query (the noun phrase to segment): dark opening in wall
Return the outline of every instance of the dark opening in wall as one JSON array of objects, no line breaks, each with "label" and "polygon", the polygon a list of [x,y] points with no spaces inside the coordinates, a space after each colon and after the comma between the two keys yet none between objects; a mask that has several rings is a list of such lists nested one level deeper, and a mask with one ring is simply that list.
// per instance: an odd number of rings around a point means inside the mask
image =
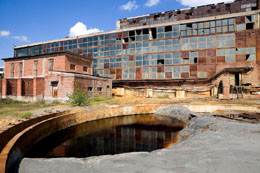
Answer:
[{"label": "dark opening in wall", "polygon": [[147,29],[143,29],[143,34],[149,34],[149,30]]},{"label": "dark opening in wall", "polygon": [[135,36],[135,31],[129,31],[129,36],[132,37],[130,36]]},{"label": "dark opening in wall", "polygon": [[225,4],[225,5],[228,9],[231,5],[229,4]]},{"label": "dark opening in wall", "polygon": [[252,22],[252,19],[251,14],[250,16],[246,16],[246,19],[251,22]]},{"label": "dark opening in wall", "polygon": [[181,11],[179,10],[178,9],[177,14],[181,14]]},{"label": "dark opening in wall", "polygon": [[194,63],[197,64],[197,57],[194,57]]},{"label": "dark opening in wall", "polygon": [[246,25],[246,29],[254,29],[254,23],[247,23]]},{"label": "dark opening in wall", "polygon": [[235,73],[235,85],[238,86],[240,85],[240,80],[239,73]]},{"label": "dark opening in wall", "polygon": [[157,37],[157,33],[156,28],[151,28],[152,36],[153,39],[156,39]]},{"label": "dark opening in wall", "polygon": [[194,14],[191,12],[187,13],[186,12],[186,16],[192,16]]},{"label": "dark opening in wall", "polygon": [[212,8],[210,9],[216,9],[216,6],[214,5],[210,7]]},{"label": "dark opening in wall", "polygon": [[221,80],[219,83],[218,90],[218,94],[223,94],[223,82]]},{"label": "dark opening in wall", "polygon": [[132,41],[135,41],[135,37],[130,37],[131,42]]},{"label": "dark opening in wall", "polygon": [[164,65],[164,59],[159,59],[161,60],[157,60],[157,65]]},{"label": "dark opening in wall", "polygon": [[154,14],[154,19],[156,19],[160,17],[160,14],[156,14],[155,16]]},{"label": "dark opening in wall", "polygon": [[136,34],[139,35],[143,34],[142,33],[142,30],[136,30]]},{"label": "dark opening in wall", "polygon": [[246,54],[246,60],[248,60],[250,56],[250,54]]},{"label": "dark opening in wall", "polygon": [[172,31],[172,26],[165,26],[165,32],[169,32]]},{"label": "dark opening in wall", "polygon": [[123,38],[124,42],[125,43],[129,42],[128,36],[127,38]]},{"label": "dark opening in wall", "polygon": [[186,24],[187,29],[192,29],[192,24],[190,23],[188,24]]},{"label": "dark opening in wall", "polygon": [[88,87],[88,91],[91,92],[93,91],[93,87]]}]

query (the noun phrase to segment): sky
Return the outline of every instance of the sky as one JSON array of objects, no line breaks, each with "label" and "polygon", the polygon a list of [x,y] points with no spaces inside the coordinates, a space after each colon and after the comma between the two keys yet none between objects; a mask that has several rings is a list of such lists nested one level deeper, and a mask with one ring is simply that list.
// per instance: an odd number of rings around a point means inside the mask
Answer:
[{"label": "sky", "polygon": [[[94,1],[90,0],[0,0],[0,59],[3,58],[13,57],[14,53],[13,48],[16,46],[30,44],[45,41],[60,39],[66,37],[74,36],[96,32],[115,30],[117,20],[124,18],[137,16],[159,12],[179,9],[196,6],[221,2],[226,0],[119,0],[98,0]],[[0,60],[0,66],[4,65],[3,61]]]}]

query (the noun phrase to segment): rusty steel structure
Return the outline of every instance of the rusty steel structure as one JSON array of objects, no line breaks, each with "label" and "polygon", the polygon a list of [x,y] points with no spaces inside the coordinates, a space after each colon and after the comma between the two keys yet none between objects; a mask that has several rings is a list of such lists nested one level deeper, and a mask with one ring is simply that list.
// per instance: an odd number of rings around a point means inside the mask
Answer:
[{"label": "rusty steel structure", "polygon": [[[223,80],[224,86],[224,91],[230,98],[230,88],[234,86],[248,86],[254,89],[254,94],[259,95],[260,77],[259,73],[260,53],[260,48],[259,9],[260,1],[256,0],[237,0],[233,2],[206,5],[187,9],[170,11],[118,20],[116,24],[116,30],[50,41],[14,47],[14,57],[22,57],[38,55],[47,53],[69,51],[82,55],[88,58],[94,58],[92,66],[94,75],[109,77],[113,79],[113,88],[134,88],[147,89],[151,88],[176,89],[176,87],[183,90],[194,87],[198,91],[208,90],[212,95],[216,95],[219,82]],[[234,68],[250,68],[250,71],[239,70],[236,72],[229,71]],[[225,74],[220,74],[223,70],[229,74],[228,79],[222,79]],[[218,78],[213,78],[218,74]]]}]

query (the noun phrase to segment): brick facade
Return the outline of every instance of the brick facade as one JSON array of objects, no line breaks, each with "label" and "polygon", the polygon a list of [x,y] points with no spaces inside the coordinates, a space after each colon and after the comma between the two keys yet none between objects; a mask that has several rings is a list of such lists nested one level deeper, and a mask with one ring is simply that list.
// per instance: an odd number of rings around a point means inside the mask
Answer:
[{"label": "brick facade", "polygon": [[5,77],[1,83],[1,92],[3,97],[9,96],[15,99],[27,101],[35,101],[40,99],[51,100],[59,100],[64,101],[68,99],[68,95],[72,94],[77,83],[80,83],[81,87],[88,91],[89,87],[93,87],[93,96],[111,96],[112,80],[108,78],[92,76],[91,59],[85,59],[81,56],[76,54],[64,52],[64,53],[51,54],[47,54],[43,56],[36,56],[20,58],[15,58],[5,59]]}]

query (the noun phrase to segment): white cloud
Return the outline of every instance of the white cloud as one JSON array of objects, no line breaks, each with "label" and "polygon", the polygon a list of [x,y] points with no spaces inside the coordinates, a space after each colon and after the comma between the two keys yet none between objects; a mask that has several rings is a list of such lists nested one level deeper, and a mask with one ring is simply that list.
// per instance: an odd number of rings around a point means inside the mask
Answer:
[{"label": "white cloud", "polygon": [[144,6],[151,7],[156,5],[161,1],[159,0],[148,0],[145,4]]},{"label": "white cloud", "polygon": [[129,1],[125,4],[121,6],[120,7],[121,10],[132,11],[132,10],[136,10],[138,7],[138,5],[137,5],[135,0],[131,1]]},{"label": "white cloud", "polygon": [[214,4],[222,2],[229,2],[232,0],[176,0],[179,2],[183,5],[185,6],[192,7],[204,5],[209,4]]},{"label": "white cloud", "polygon": [[28,36],[22,36],[24,35],[20,36],[12,36],[12,38],[18,40],[22,42],[30,42],[27,37]]},{"label": "white cloud", "polygon": [[10,31],[0,31],[0,36],[5,37],[9,36],[10,35]]},{"label": "white cloud", "polygon": [[69,35],[70,37],[82,35],[85,35],[93,33],[101,32],[104,31],[97,28],[93,28],[87,29],[86,25],[81,22],[77,22],[74,26],[70,28],[70,32]]}]

